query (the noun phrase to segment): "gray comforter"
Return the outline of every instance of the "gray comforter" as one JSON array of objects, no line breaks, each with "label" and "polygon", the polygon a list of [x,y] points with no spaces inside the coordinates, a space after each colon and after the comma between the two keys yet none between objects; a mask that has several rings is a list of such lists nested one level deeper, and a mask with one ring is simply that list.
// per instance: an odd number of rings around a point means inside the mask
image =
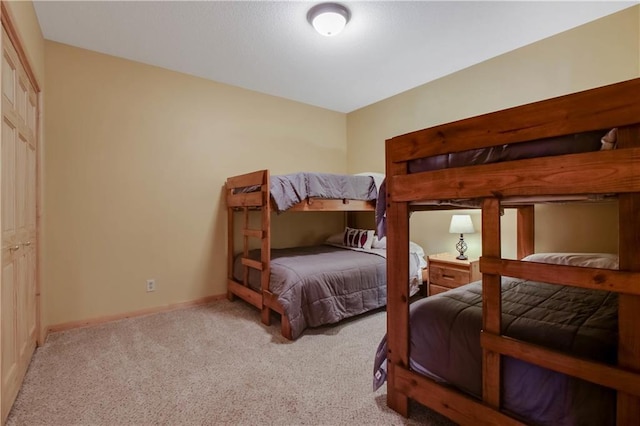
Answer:
[{"label": "gray comforter", "polygon": [[[284,249],[271,249],[271,274],[270,291],[275,294],[291,324],[293,339],[297,338],[305,328],[340,322],[339,321],[386,305],[386,258],[375,254],[350,250],[327,245]],[[250,270],[249,285],[258,291],[260,287],[260,278],[258,270]],[[242,265],[237,257],[234,267],[234,276],[239,282],[242,278]],[[249,256],[254,259],[259,259],[259,250],[252,250]]]},{"label": "gray comforter", "polygon": [[374,180],[371,176],[338,174],[300,172],[292,174],[271,176],[271,183],[270,187],[271,195],[279,211],[282,212],[309,197],[336,199],[375,200],[377,196],[377,190]]},{"label": "gray comforter", "polygon": [[[617,294],[527,281],[520,281],[503,277],[502,291],[503,307],[503,334],[579,356],[611,364],[615,364],[617,347]],[[463,287],[421,300],[411,305],[411,332],[410,359],[412,369],[436,380],[447,382],[476,397],[481,395],[481,358],[480,333],[482,320],[481,283],[475,282]],[[615,393],[611,390],[507,357],[503,357],[503,405],[506,410],[528,423],[546,425],[604,425],[615,424]],[[379,387],[386,379],[386,338],[379,344],[374,367],[374,388]]]}]

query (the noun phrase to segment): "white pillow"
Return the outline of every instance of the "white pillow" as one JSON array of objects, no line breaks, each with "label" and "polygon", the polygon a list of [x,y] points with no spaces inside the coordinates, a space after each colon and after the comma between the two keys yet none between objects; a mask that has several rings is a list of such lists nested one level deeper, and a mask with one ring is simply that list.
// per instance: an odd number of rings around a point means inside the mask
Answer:
[{"label": "white pillow", "polygon": [[602,253],[537,253],[526,256],[521,261],[526,261],[574,266],[607,269],[618,269],[618,256],[614,254]]},{"label": "white pillow", "polygon": [[414,253],[418,255],[420,258],[424,258],[425,254],[424,250],[421,246],[414,242],[410,241],[409,243],[409,247],[410,253]]},{"label": "white pillow", "polygon": [[372,248],[377,249],[386,249],[386,237],[383,237],[380,239],[379,240],[377,235],[375,235],[372,244]]},{"label": "white pillow", "polygon": [[330,236],[325,240],[325,243],[330,244],[338,245],[342,245],[343,243],[344,231]]}]

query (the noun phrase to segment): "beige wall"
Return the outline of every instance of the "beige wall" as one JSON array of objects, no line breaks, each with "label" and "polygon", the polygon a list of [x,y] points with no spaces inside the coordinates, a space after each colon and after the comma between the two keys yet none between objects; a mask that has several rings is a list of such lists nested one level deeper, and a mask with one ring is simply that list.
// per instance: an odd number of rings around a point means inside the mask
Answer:
[{"label": "beige wall", "polygon": [[[44,125],[47,137],[46,168],[46,239],[44,272],[48,286],[46,322],[51,325],[118,314],[226,293],[226,214],[221,192],[226,177],[268,167],[275,174],[301,171],[346,172],[346,115],[48,41],[46,47],[47,118]],[[342,228],[342,216],[338,216],[339,223],[319,232],[316,226],[300,231],[304,244]],[[286,245],[293,240],[289,224],[278,226],[282,218],[276,218],[275,245]],[[157,292],[146,293],[145,284],[147,279],[156,278]],[[315,221],[294,217],[296,230]]]},{"label": "beige wall", "polygon": [[[384,139],[439,123],[638,76],[640,70],[639,11],[637,7],[470,68],[350,114],[345,115],[51,42],[44,42],[45,60],[33,60],[47,87],[45,129],[47,140],[45,181],[44,254],[44,325],[98,318],[220,294],[225,291],[226,216],[220,192],[226,176],[268,167],[275,174],[298,171],[351,172],[384,170]],[[595,216],[578,207],[554,206],[537,209],[539,248],[574,249],[615,251],[615,241],[590,226],[599,220],[613,224],[617,219],[614,206],[601,206]],[[310,244],[343,227],[340,214],[324,229],[309,225],[319,219],[301,214],[291,217],[275,217],[274,245]],[[428,253],[451,251],[458,236],[447,234],[450,212],[415,213],[412,218],[412,239],[424,245]],[[577,214],[584,224],[578,237],[564,233]],[[479,234],[466,236],[472,256],[480,253]],[[144,287],[146,278],[156,278],[158,291],[146,294]],[[507,235],[513,235],[513,215],[507,214],[503,222]],[[588,247],[586,235],[597,231],[598,248]],[[30,55],[38,56],[37,35],[32,37]],[[514,252],[513,241],[505,241],[505,255]],[[480,219],[478,213],[470,210],[478,230]],[[28,20],[28,33],[34,35],[33,20]]]},{"label": "beige wall", "polygon": [[[638,77],[640,62],[640,5],[498,57],[348,114],[348,170],[355,173],[365,170],[384,172],[384,141],[388,138],[438,124],[560,95]],[[596,207],[590,214],[580,206],[541,206],[536,208],[536,226],[537,250],[542,251],[617,251],[617,239],[610,231],[617,228],[617,209],[614,205]],[[413,213],[411,220],[411,238],[424,246],[427,253],[453,250],[458,236],[447,234],[451,212]],[[508,211],[503,218],[503,256],[515,258],[514,215]],[[481,237],[477,233],[466,237],[471,255],[481,255]],[[480,224],[479,212],[469,211],[477,228]]]}]

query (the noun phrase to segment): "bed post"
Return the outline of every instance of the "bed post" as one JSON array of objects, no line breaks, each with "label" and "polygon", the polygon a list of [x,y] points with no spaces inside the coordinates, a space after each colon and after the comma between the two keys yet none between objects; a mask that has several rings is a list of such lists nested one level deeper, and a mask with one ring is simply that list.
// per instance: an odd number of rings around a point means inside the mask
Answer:
[{"label": "bed post", "polygon": [[[640,271],[640,257],[637,250],[640,245],[640,192],[619,194],[619,270],[636,272]],[[622,367],[635,372],[640,372],[640,327],[638,323],[638,312],[640,312],[640,296],[635,295],[619,294],[619,300],[618,318],[619,328],[618,363]],[[640,397],[619,392],[617,398],[617,424],[622,425],[640,424]],[[618,129],[618,144],[619,148],[640,147],[640,125]]]},{"label": "bed post", "polygon": [[[490,274],[482,273],[483,325],[482,332],[497,336],[501,335],[501,276],[496,274]],[[499,261],[501,257],[500,201],[496,198],[484,198],[482,205],[482,256]],[[501,356],[498,352],[483,348],[483,375],[483,401],[498,411],[500,407]]]},{"label": "bed post", "polygon": [[[269,291],[270,277],[271,233],[271,226],[270,222],[271,212],[270,177],[269,169],[264,171],[262,187],[263,203],[261,218],[262,237],[261,244],[261,261],[263,268],[261,272],[261,288],[263,295],[267,291]],[[262,323],[268,326],[271,322],[270,318],[271,309],[264,303],[264,295],[261,311],[261,317]]]},{"label": "bed post", "polygon": [[[234,209],[231,207],[227,207],[227,280],[233,280],[234,247]],[[228,287],[227,292],[227,296],[228,300],[232,301],[236,298],[234,294]],[[225,194],[225,199],[228,197],[228,192],[233,191],[225,186],[225,190],[227,194]]]},{"label": "bed post", "polygon": [[[387,345],[388,349],[387,358],[387,405],[405,417],[409,415],[408,410],[408,397],[398,389],[396,381],[396,367],[408,369],[409,361],[409,254],[409,217],[408,202],[394,202],[391,197],[393,190],[393,176],[400,174],[406,174],[406,163],[393,163],[388,160],[386,167],[386,195],[387,209],[386,213],[387,229]],[[389,139],[386,145],[387,151],[391,148]]]},{"label": "bed post", "polygon": [[534,205],[529,205],[527,206],[521,206],[517,208],[517,259],[519,260],[526,256],[535,252],[535,234]]}]

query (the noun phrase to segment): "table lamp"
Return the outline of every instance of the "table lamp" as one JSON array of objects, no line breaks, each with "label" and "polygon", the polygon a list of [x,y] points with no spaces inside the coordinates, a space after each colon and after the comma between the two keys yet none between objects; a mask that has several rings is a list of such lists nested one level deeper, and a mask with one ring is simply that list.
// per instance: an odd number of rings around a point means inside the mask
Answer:
[{"label": "table lamp", "polygon": [[459,254],[456,258],[460,260],[468,260],[467,256],[464,254],[467,249],[467,245],[464,240],[463,234],[475,233],[475,231],[470,215],[453,215],[450,224],[449,233],[460,234],[460,238],[456,245],[456,248]]}]

